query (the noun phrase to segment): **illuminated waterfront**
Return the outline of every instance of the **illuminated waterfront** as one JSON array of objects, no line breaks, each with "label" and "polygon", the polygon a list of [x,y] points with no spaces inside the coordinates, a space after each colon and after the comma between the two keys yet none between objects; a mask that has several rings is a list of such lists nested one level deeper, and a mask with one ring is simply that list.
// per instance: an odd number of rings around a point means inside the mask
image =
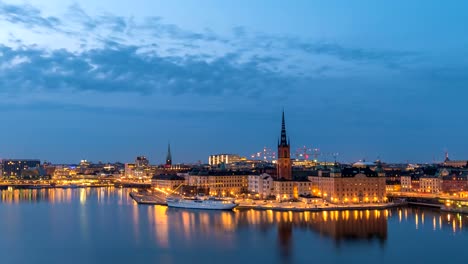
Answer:
[{"label": "illuminated waterfront", "polygon": [[326,212],[283,212],[244,210],[237,210],[233,212],[220,212],[180,210],[161,206],[138,205],[129,197],[127,189],[109,188],[83,188],[79,189],[7,190],[1,191],[0,216],[0,243],[3,263],[135,263],[139,262],[154,263],[237,263],[258,261],[262,263],[355,263],[409,263],[453,261],[466,261],[468,253],[461,250],[468,242],[467,228],[468,216],[444,213],[428,209],[412,208],[381,210]]}]

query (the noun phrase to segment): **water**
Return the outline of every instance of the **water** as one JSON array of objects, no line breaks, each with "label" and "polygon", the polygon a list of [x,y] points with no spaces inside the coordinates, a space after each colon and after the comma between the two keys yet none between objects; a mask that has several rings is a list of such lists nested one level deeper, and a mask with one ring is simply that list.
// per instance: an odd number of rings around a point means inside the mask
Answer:
[{"label": "water", "polygon": [[386,210],[304,213],[240,210],[232,212],[219,212],[174,209],[161,206],[138,205],[131,200],[126,189],[103,188],[95,189],[82,189],[18,190],[0,192],[0,263],[147,263],[425,263],[466,263],[468,256],[466,248],[468,244],[468,216],[449,214],[427,209],[409,208]]}]

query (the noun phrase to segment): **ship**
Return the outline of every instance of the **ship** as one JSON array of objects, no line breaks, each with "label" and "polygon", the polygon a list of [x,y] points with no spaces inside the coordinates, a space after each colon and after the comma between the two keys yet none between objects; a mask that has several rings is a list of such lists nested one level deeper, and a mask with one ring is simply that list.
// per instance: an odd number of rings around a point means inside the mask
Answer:
[{"label": "ship", "polygon": [[190,197],[176,197],[167,197],[166,200],[168,207],[180,208],[191,209],[195,209],[218,210],[232,210],[240,204],[235,203],[234,199],[230,199],[213,197],[209,196],[209,197],[202,196]]}]

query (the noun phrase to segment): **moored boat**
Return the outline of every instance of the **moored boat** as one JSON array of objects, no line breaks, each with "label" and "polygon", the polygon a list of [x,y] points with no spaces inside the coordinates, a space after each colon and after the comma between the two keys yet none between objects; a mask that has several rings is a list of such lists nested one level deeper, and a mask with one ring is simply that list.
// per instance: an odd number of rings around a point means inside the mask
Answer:
[{"label": "moored boat", "polygon": [[176,208],[196,209],[217,210],[232,210],[240,204],[235,203],[234,199],[228,199],[212,197],[197,196],[192,198],[184,197],[168,197],[166,200],[168,206]]}]

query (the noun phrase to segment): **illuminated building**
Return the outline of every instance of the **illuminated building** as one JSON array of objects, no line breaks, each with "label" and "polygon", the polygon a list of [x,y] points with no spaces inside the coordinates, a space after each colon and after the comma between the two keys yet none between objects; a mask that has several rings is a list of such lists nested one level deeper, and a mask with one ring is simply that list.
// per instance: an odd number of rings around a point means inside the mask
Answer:
[{"label": "illuminated building", "polygon": [[216,166],[222,164],[229,164],[242,161],[247,159],[241,157],[241,156],[234,154],[216,154],[214,155],[210,155],[209,158],[208,162],[210,166]]},{"label": "illuminated building", "polygon": [[441,190],[441,185],[442,181],[440,177],[436,175],[435,176],[429,175],[425,175],[420,177],[419,182],[420,187],[420,191],[426,193],[432,193],[436,194],[440,192]]},{"label": "illuminated building", "polygon": [[2,160],[3,173],[3,177],[8,178],[20,178],[23,170],[27,170],[30,168],[35,168],[40,166],[40,162],[39,160],[29,159],[4,159],[6,160]]},{"label": "illuminated building", "polygon": [[75,167],[69,166],[56,166],[53,175],[53,179],[63,179],[72,178],[72,177],[77,175],[77,173],[75,169]]},{"label": "illuminated building", "polygon": [[292,180],[292,167],[290,155],[290,143],[289,138],[287,141],[286,134],[285,119],[284,115],[284,111],[283,110],[282,117],[281,137],[278,143],[278,157],[276,167],[277,165],[277,178],[280,179]]},{"label": "illuminated building", "polygon": [[328,170],[321,170],[318,172],[318,176],[309,176],[309,179],[312,183],[313,194],[320,196],[325,200],[334,203],[352,203],[375,202],[386,202],[386,193],[385,174],[379,165],[374,171],[367,167],[350,167],[341,169],[337,165]]},{"label": "illuminated building", "polygon": [[446,151],[445,159],[443,163],[443,166],[448,167],[462,168],[465,167],[465,168],[468,167],[468,160],[455,160],[453,161],[449,159],[448,151],[447,153]]},{"label": "illuminated building", "polygon": [[151,181],[152,187],[154,187],[164,189],[168,189],[173,190],[180,186],[180,185],[185,184],[185,179],[186,178],[175,175],[162,174],[160,175],[156,175],[152,177]]},{"label": "illuminated building", "polygon": [[124,172],[125,177],[134,177],[134,171],[136,167],[137,166],[133,163],[125,163]]},{"label": "illuminated building", "polygon": [[266,198],[272,195],[273,191],[273,179],[269,174],[263,173],[265,174],[257,175],[249,175],[248,178],[248,189],[249,193],[258,194],[260,199],[261,198]]},{"label": "illuminated building", "polygon": [[247,192],[248,190],[248,173],[246,172],[215,171],[201,171],[199,172],[192,172],[186,175],[185,177],[189,186],[196,186],[197,188],[201,188],[209,190],[209,194],[214,195],[226,196],[229,195],[235,195]]},{"label": "illuminated building", "polygon": [[149,160],[144,156],[138,156],[135,161],[135,164],[136,168],[145,168],[149,166]]},{"label": "illuminated building", "polygon": [[312,182],[308,180],[298,181],[290,181],[282,179],[278,179],[273,181],[273,194],[277,200],[286,200],[297,199],[300,195],[305,196],[312,195],[312,190],[313,186]]},{"label": "illuminated building", "polygon": [[447,193],[451,193],[464,192],[468,191],[468,171],[453,171],[448,174],[442,176],[442,181],[441,186],[442,192]]},{"label": "illuminated building", "polygon": [[404,192],[419,192],[420,188],[420,177],[421,176],[412,174],[410,175],[402,175],[401,178],[401,191]]}]

